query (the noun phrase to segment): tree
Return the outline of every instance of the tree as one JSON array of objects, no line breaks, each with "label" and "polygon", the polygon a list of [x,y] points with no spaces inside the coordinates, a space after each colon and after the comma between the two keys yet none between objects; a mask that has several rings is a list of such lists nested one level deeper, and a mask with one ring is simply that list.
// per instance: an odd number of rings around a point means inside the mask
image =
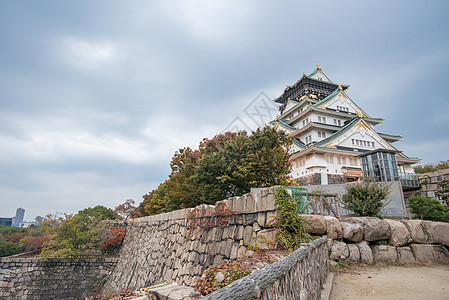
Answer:
[{"label": "tree", "polygon": [[343,204],[344,208],[352,211],[356,214],[360,216],[379,216],[381,209],[388,203],[384,201],[388,196],[390,192],[390,186],[382,183],[372,182],[366,180],[361,183],[352,184],[345,186],[345,194],[343,195],[341,200]]},{"label": "tree", "polygon": [[131,215],[131,214],[136,208],[136,206],[134,206],[135,202],[135,201],[131,199],[127,199],[124,203],[121,204],[116,207],[115,208],[113,212],[114,216],[114,218],[121,219],[128,219]]},{"label": "tree", "polygon": [[0,241],[0,257],[9,256],[13,255],[18,254],[21,252],[21,246],[16,243],[5,241]]},{"label": "tree", "polygon": [[447,182],[440,182],[436,183],[442,188],[440,190],[436,191],[436,194],[443,203],[447,206],[449,206],[449,182],[445,181]]},{"label": "tree", "polygon": [[435,199],[422,196],[414,197],[409,198],[410,212],[414,214],[414,218],[418,218],[424,220],[438,221],[449,222],[449,213],[447,207],[443,206],[439,201]]},{"label": "tree", "polygon": [[167,180],[151,193],[144,196],[146,214],[154,214],[184,208],[197,206],[201,204],[211,204],[229,197],[248,193],[251,188],[287,184],[290,167],[288,150],[291,141],[284,132],[269,127],[257,130],[250,135],[245,132],[220,134],[211,139],[203,139],[197,150],[186,147],[177,151],[173,157],[170,164],[172,171]]},{"label": "tree", "polygon": [[445,160],[447,161],[441,161],[437,164],[427,163],[429,164],[419,165],[415,166],[414,169],[415,173],[419,174],[441,170],[448,169],[449,167],[449,160]]},{"label": "tree", "polygon": [[87,218],[78,214],[74,215],[66,213],[62,215],[48,215],[46,219],[41,223],[41,228],[48,239],[44,244],[43,249],[40,256],[44,258],[53,257],[77,257],[83,255],[89,255],[99,253],[100,241],[102,232],[105,230],[105,225],[101,223],[99,218],[93,217]]},{"label": "tree", "polygon": [[87,218],[94,217],[101,220],[112,220],[114,217],[114,213],[112,209],[99,205],[96,206],[92,208],[91,207],[78,211],[78,215],[82,217]]}]

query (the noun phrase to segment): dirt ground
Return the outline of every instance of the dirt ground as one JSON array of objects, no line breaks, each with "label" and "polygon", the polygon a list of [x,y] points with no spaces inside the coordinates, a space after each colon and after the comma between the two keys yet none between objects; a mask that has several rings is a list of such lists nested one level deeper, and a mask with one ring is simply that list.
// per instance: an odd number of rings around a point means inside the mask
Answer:
[{"label": "dirt ground", "polygon": [[430,265],[426,266],[395,266],[373,267],[361,267],[339,270],[334,273],[334,280],[333,287],[330,299],[335,300],[346,299],[350,300],[355,299],[405,299],[409,300],[418,299],[432,300],[437,299],[449,299],[449,265]]}]

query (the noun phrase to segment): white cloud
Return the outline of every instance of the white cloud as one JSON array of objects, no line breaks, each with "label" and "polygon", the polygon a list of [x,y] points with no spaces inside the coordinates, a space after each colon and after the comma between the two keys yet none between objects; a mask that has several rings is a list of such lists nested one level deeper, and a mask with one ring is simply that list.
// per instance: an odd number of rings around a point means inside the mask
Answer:
[{"label": "white cloud", "polygon": [[112,60],[118,56],[118,49],[116,45],[110,41],[105,40],[101,41],[91,41],[69,37],[65,37],[61,39],[61,49],[60,49],[62,57],[70,64],[75,67],[91,69],[112,61]]}]

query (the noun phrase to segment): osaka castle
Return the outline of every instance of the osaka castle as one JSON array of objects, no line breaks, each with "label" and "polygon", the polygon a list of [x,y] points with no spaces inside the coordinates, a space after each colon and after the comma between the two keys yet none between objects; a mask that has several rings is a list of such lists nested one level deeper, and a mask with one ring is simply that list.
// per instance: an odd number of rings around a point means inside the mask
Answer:
[{"label": "osaka castle", "polygon": [[275,127],[288,133],[293,142],[290,159],[292,166],[291,176],[301,185],[315,185],[338,184],[356,181],[361,177],[365,176],[374,181],[401,181],[403,187],[415,188],[420,187],[411,164],[419,162],[419,158],[409,157],[393,146],[395,142],[402,140],[402,136],[377,132],[373,127],[383,122],[382,118],[372,117],[360,107],[348,96],[347,91],[350,85],[341,85],[330,80],[317,63],[316,69],[309,75],[304,74],[295,84],[286,87],[283,93],[273,101],[280,105],[280,114],[270,123]]}]

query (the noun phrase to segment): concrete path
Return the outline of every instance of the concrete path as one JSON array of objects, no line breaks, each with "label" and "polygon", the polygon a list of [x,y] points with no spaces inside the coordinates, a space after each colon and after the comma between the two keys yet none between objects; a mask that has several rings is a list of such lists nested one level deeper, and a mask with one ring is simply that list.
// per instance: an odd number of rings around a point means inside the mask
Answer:
[{"label": "concrete path", "polygon": [[393,300],[404,299],[410,300],[419,299],[431,300],[436,299],[449,299],[449,265],[434,265],[430,266],[389,266],[381,267],[375,266],[369,267],[353,268],[335,272],[331,295],[330,299],[335,300],[346,299],[344,300],[361,299],[395,299]]}]

